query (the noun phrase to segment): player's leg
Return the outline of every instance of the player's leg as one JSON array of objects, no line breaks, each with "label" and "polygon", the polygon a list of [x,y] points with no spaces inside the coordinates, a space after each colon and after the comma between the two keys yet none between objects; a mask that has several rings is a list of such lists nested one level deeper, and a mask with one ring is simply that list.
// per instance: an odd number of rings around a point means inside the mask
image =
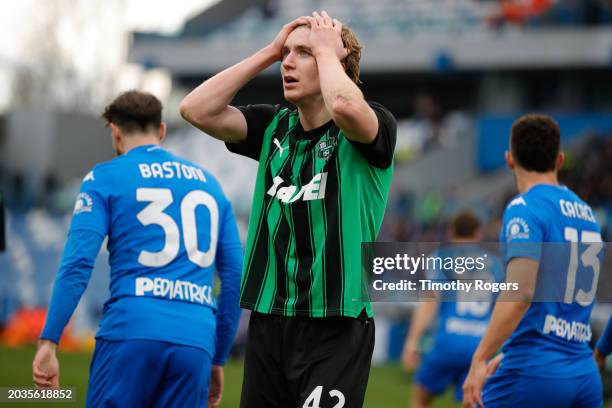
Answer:
[{"label": "player's leg", "polygon": [[435,348],[428,352],[424,357],[414,377],[413,394],[411,399],[412,407],[429,407],[437,396],[443,393],[453,380],[456,370],[451,361],[448,360],[448,355],[442,355]]},{"label": "player's leg", "polygon": [[211,358],[209,354],[203,350],[193,347],[167,344],[166,353],[167,355],[164,376],[157,389],[153,407],[204,407],[208,396],[208,386],[210,377],[211,365]]},{"label": "player's leg", "polygon": [[290,406],[301,408],[313,407],[328,408],[339,406],[346,408],[362,408],[370,370],[371,360],[374,344],[374,323],[372,319],[333,318],[323,319],[295,319],[286,329],[292,332],[291,358],[288,369],[292,387],[297,397]]},{"label": "player's leg", "polygon": [[101,407],[105,406],[122,407],[150,406],[155,398],[155,391],[162,377],[164,368],[163,343],[151,341],[113,341],[97,340],[94,354],[90,367],[90,375],[86,403],[86,407]]},{"label": "player's leg", "polygon": [[412,393],[410,404],[410,408],[423,408],[430,407],[437,396],[431,392],[418,383],[414,383]]},{"label": "player's leg", "polygon": [[292,406],[288,386],[282,361],[283,347],[283,329],[284,325],[281,316],[266,315],[253,312],[250,318],[246,346],[244,366],[244,372],[240,408],[259,408],[263,407],[278,408],[284,408]]}]

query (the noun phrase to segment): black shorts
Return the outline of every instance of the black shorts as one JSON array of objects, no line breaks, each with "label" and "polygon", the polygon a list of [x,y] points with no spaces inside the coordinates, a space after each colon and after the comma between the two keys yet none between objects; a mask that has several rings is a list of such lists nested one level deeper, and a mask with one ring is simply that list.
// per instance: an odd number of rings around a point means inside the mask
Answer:
[{"label": "black shorts", "polygon": [[374,323],[372,318],[350,318],[346,317],[312,318],[288,317],[262,314],[253,312],[251,316],[247,338],[243,385],[240,408],[294,408],[311,407],[330,408],[334,407],[353,408],[362,408],[368,380],[374,344]]}]

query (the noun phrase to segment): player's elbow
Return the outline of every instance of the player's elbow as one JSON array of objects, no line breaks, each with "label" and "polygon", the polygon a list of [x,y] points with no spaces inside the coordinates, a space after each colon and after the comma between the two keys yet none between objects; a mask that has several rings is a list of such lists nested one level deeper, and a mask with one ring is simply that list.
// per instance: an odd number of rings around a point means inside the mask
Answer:
[{"label": "player's elbow", "polygon": [[532,301],[534,297],[535,293],[535,288],[527,286],[528,285],[518,285],[518,289],[516,291],[516,297],[519,302],[526,304],[530,304]]},{"label": "player's elbow", "polygon": [[[350,139],[362,143],[368,144],[374,141],[376,137],[376,132],[378,125],[375,114],[371,110],[362,98],[358,98],[351,95],[339,96],[334,99],[331,113],[334,121],[344,132]],[[385,163],[384,168],[388,167],[389,164]]]},{"label": "player's elbow", "polygon": [[182,118],[194,126],[200,129],[207,129],[211,121],[211,115],[207,113],[205,107],[199,106],[188,96],[183,99],[180,106],[180,113]]},{"label": "player's elbow", "polygon": [[182,100],[182,101],[180,105],[180,114],[183,119],[191,123],[193,123],[193,119],[195,116],[195,105],[192,101],[189,95]]},{"label": "player's elbow", "polygon": [[356,116],[357,110],[355,102],[349,97],[343,95],[339,95],[334,98],[332,105],[332,111],[331,113],[334,118],[336,122],[344,122],[349,121]]}]

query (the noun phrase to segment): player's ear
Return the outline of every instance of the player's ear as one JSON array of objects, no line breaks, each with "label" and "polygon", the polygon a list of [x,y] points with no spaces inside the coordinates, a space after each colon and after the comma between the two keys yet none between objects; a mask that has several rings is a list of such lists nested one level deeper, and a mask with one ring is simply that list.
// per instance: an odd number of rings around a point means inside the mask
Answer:
[{"label": "player's ear", "polygon": [[561,169],[564,162],[565,156],[563,152],[559,152],[559,153],[556,160],[556,170],[560,170]]},{"label": "player's ear", "polygon": [[505,151],[505,158],[507,165],[510,169],[514,169],[514,160],[509,150]]},{"label": "player's ear", "polygon": [[160,143],[165,139],[167,132],[167,126],[165,122],[161,122],[159,130],[159,139]]},{"label": "player's ear", "polygon": [[110,123],[111,132],[112,138],[115,144],[119,143],[121,140],[121,131],[119,127],[115,124],[114,123]]}]

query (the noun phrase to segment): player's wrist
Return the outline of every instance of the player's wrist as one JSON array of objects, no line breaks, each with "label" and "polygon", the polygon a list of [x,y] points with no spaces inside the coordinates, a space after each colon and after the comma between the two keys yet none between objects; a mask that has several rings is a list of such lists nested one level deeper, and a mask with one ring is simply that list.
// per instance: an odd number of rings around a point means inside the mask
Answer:
[{"label": "player's wrist", "polygon": [[313,47],[312,50],[313,55],[317,60],[322,59],[333,59],[339,61],[340,61],[337,55],[335,50],[330,46],[324,45],[319,45],[321,46]]},{"label": "player's wrist", "polygon": [[486,365],[489,358],[487,358],[483,353],[479,353],[477,350],[472,357],[472,364],[475,365]]},{"label": "player's wrist", "polygon": [[405,343],[404,346],[405,349],[416,349],[418,348],[418,344],[419,340],[420,339],[408,338]]},{"label": "player's wrist", "polygon": [[260,51],[256,54],[262,57],[267,65],[271,65],[276,62],[281,60],[282,56],[281,48],[279,48],[276,44],[272,43],[259,50]]},{"label": "player's wrist", "polygon": [[47,339],[40,338],[38,342],[38,349],[45,348],[47,348],[54,352],[56,351],[57,345],[54,341]]},{"label": "player's wrist", "polygon": [[212,366],[214,367],[216,366],[221,367],[225,366],[226,362],[227,362],[227,358],[213,358],[212,361]]}]

